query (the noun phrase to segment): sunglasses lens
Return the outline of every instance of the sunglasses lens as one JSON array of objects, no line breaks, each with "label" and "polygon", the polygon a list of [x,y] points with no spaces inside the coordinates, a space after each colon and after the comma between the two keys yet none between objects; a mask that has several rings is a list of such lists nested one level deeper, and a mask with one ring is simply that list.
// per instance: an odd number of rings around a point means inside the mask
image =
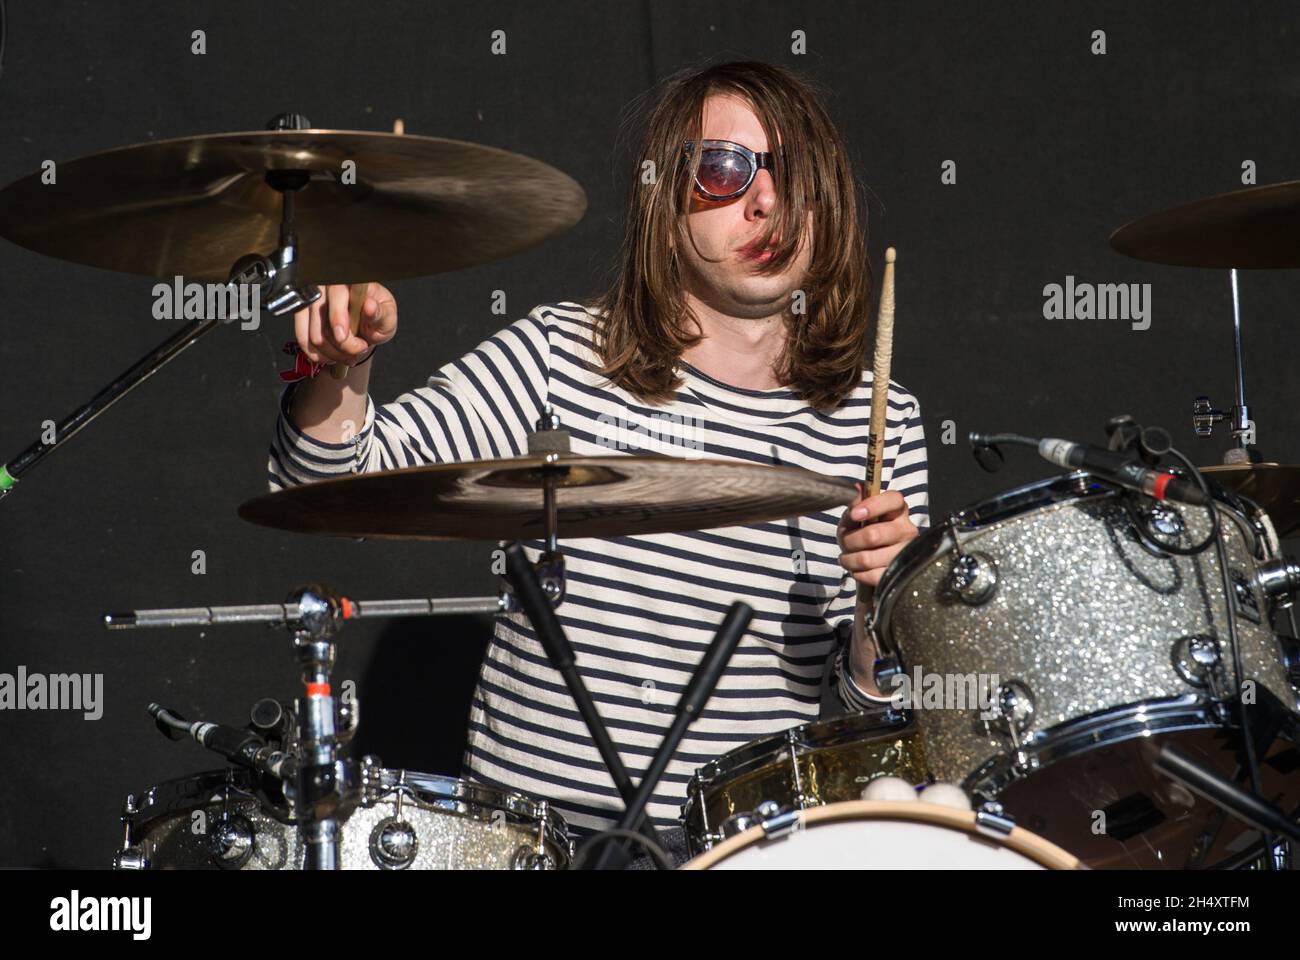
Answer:
[{"label": "sunglasses lens", "polygon": [[735,193],[744,187],[751,174],[751,165],[745,156],[735,151],[717,148],[707,148],[703,151],[697,177],[700,186],[707,192],[716,196],[727,196]]}]

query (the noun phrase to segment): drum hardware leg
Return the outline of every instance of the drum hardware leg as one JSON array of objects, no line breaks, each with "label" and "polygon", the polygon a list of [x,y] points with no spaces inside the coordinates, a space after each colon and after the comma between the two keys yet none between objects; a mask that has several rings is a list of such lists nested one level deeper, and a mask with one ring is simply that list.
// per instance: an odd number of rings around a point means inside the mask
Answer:
[{"label": "drum hardware leg", "polygon": [[[1262,868],[1262,862],[1265,857],[1263,843],[1257,840],[1246,849],[1225,860],[1213,864],[1211,868],[1219,870],[1232,870]],[[1300,822],[1300,805],[1291,810],[1288,816],[1292,822]],[[1286,844],[1289,852],[1293,847],[1288,840],[1280,840],[1276,846]],[[1226,818],[1227,813],[1221,808],[1218,812]]]},{"label": "drum hardware leg", "polygon": [[1224,777],[1206,768],[1169,745],[1164,745],[1154,763],[1157,772],[1178,782],[1196,794],[1220,807],[1266,836],[1280,836],[1295,842],[1300,842],[1300,827],[1272,804]]}]

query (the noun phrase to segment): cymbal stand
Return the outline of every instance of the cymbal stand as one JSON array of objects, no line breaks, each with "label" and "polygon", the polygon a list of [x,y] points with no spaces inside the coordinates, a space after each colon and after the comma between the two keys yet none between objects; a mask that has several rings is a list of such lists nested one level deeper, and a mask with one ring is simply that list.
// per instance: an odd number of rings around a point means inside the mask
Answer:
[{"label": "cymbal stand", "polygon": [[[0,467],[0,499],[4,498],[29,471],[124,396],[224,321],[214,318],[191,320],[153,349],[55,426],[53,439],[48,441],[42,436]],[[312,284],[300,285],[297,279],[297,242],[293,227],[293,193],[307,185],[309,175],[304,171],[271,171],[266,174],[267,184],[282,193],[280,244],[270,255],[248,254],[238,259],[230,271],[228,285],[234,287],[253,282],[260,287],[262,307],[274,317],[295,312],[320,298],[322,292]],[[301,129],[310,126],[305,117],[287,114],[274,118],[269,129]]]},{"label": "cymbal stand", "polygon": [[1249,407],[1245,400],[1243,355],[1238,278],[1238,272],[1234,267],[1230,272],[1233,311],[1236,395],[1236,405],[1226,412],[1214,408],[1208,396],[1202,395],[1195,398],[1193,405],[1193,429],[1198,436],[1209,437],[1213,435],[1215,424],[1227,420],[1231,421],[1230,433],[1238,445],[1225,452],[1223,462],[1228,465],[1260,462],[1262,458],[1255,449],[1255,423],[1250,417]]}]

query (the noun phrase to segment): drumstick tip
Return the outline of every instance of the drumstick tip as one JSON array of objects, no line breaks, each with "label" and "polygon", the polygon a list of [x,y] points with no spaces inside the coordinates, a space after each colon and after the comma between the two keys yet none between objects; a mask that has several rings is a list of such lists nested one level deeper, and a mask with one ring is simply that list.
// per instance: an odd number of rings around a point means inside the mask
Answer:
[{"label": "drumstick tip", "polygon": [[896,252],[895,248],[891,246],[885,252],[885,259],[886,263],[894,263],[896,260]]}]

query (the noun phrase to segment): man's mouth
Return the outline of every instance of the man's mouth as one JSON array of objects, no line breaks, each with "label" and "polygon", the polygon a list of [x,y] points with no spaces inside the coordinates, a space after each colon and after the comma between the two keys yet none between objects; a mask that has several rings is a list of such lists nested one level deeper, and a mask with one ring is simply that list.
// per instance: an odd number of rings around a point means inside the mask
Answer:
[{"label": "man's mouth", "polygon": [[767,247],[761,246],[761,240],[742,248],[740,252],[743,256],[760,261],[766,261],[772,257],[779,238],[774,237]]}]

